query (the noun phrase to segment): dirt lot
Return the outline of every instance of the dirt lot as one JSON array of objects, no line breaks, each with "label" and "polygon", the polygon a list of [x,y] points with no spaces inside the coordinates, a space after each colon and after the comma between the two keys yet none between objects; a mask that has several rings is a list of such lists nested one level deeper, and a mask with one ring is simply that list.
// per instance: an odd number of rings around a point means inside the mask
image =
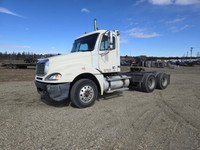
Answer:
[{"label": "dirt lot", "polygon": [[[182,67],[178,69],[149,69],[151,70],[164,71],[171,74],[171,83],[166,90],[156,90],[151,94],[134,91],[128,91],[118,92],[99,97],[94,106],[84,109],[79,109],[72,107],[68,101],[60,103],[55,106],[51,106],[40,100],[40,97],[36,91],[34,83],[34,69],[4,69],[0,68],[0,149],[55,149],[115,149],[113,150],[122,149],[150,149],[155,150],[159,149],[170,150],[200,150],[200,67]],[[123,70],[127,70],[126,66]]]}]

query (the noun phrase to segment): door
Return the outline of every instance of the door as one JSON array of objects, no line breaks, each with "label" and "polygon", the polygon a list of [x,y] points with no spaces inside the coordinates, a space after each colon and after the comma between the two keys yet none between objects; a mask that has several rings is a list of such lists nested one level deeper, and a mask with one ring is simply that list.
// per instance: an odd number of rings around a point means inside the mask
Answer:
[{"label": "door", "polygon": [[116,38],[117,37],[113,36],[113,45],[112,49],[108,48],[109,44],[108,46],[108,39],[109,39],[107,35],[103,35],[103,37],[102,37],[99,49],[99,68],[103,73],[110,72],[117,72],[118,62],[117,64],[118,60],[118,54],[117,49]]}]

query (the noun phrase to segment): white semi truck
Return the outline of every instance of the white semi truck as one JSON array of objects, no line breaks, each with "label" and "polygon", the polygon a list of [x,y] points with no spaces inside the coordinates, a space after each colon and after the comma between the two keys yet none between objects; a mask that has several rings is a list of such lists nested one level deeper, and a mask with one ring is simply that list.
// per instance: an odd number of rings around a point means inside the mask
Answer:
[{"label": "white semi truck", "polygon": [[79,108],[89,107],[89,106],[93,105],[99,94],[102,95],[105,93],[111,93],[117,91],[131,89],[129,88],[139,89],[144,92],[152,92],[155,88],[160,89],[165,89],[170,82],[170,75],[165,73],[159,72],[147,72],[140,70],[136,70],[132,67],[129,72],[120,72],[120,32],[116,30],[112,31],[106,30],[101,30],[97,29],[96,24],[96,18],[94,21],[94,31],[87,33],[75,39],[72,50],[70,54],[56,56],[44,59],[40,59],[37,63],[36,68],[35,84],[37,88],[38,92],[42,98],[53,101],[62,101],[69,98],[73,104]]}]

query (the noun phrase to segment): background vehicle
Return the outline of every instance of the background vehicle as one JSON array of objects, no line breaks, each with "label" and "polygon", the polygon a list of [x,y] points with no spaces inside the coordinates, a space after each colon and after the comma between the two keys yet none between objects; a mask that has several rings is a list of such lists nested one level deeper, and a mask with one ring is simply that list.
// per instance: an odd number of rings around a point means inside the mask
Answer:
[{"label": "background vehicle", "polygon": [[98,30],[96,26],[96,20],[94,20],[94,31],[83,35],[77,38],[74,43],[71,53],[66,55],[62,55],[40,60],[37,63],[35,82],[38,91],[41,96],[46,99],[57,101],[61,101],[69,97],[74,105],[80,108],[87,107],[93,105],[97,98],[98,94],[102,95],[105,93],[110,93],[121,90],[127,90],[130,88],[135,88],[139,89],[144,92],[153,92],[155,88],[161,89],[165,89],[170,82],[170,75],[160,72],[145,72],[139,69],[130,68],[130,72],[120,72],[120,44],[119,40],[120,32],[116,30],[112,31],[104,30]]},{"label": "background vehicle", "polygon": [[24,60],[25,63],[33,63],[37,61],[32,57],[26,57]]}]

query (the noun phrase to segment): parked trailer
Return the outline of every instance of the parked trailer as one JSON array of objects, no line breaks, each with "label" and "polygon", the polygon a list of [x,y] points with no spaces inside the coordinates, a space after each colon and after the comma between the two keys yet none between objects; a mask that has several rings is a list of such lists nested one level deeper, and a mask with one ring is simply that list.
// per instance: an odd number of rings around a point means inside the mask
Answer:
[{"label": "parked trailer", "polygon": [[36,66],[36,63],[25,63],[13,62],[10,62],[6,63],[2,63],[2,65],[0,66],[5,67],[9,69],[13,69],[22,68],[26,68],[30,66]]},{"label": "parked trailer", "polygon": [[148,93],[153,92],[155,88],[160,89],[165,89],[170,82],[170,75],[160,72],[146,72],[142,69],[138,68],[130,68],[130,72],[120,72],[120,39],[119,41],[120,32],[116,30],[112,31],[106,30],[98,30],[96,27],[96,19],[94,26],[95,31],[85,34],[77,38],[74,43],[72,50],[70,54],[57,56],[45,59],[38,60],[36,69],[35,84],[37,88],[38,92],[41,96],[41,98],[52,101],[61,101],[70,98],[72,103],[79,108],[89,107],[94,104],[94,103],[97,98],[98,94],[102,95],[105,93],[111,93],[117,91],[132,89],[138,89],[144,92]]}]

